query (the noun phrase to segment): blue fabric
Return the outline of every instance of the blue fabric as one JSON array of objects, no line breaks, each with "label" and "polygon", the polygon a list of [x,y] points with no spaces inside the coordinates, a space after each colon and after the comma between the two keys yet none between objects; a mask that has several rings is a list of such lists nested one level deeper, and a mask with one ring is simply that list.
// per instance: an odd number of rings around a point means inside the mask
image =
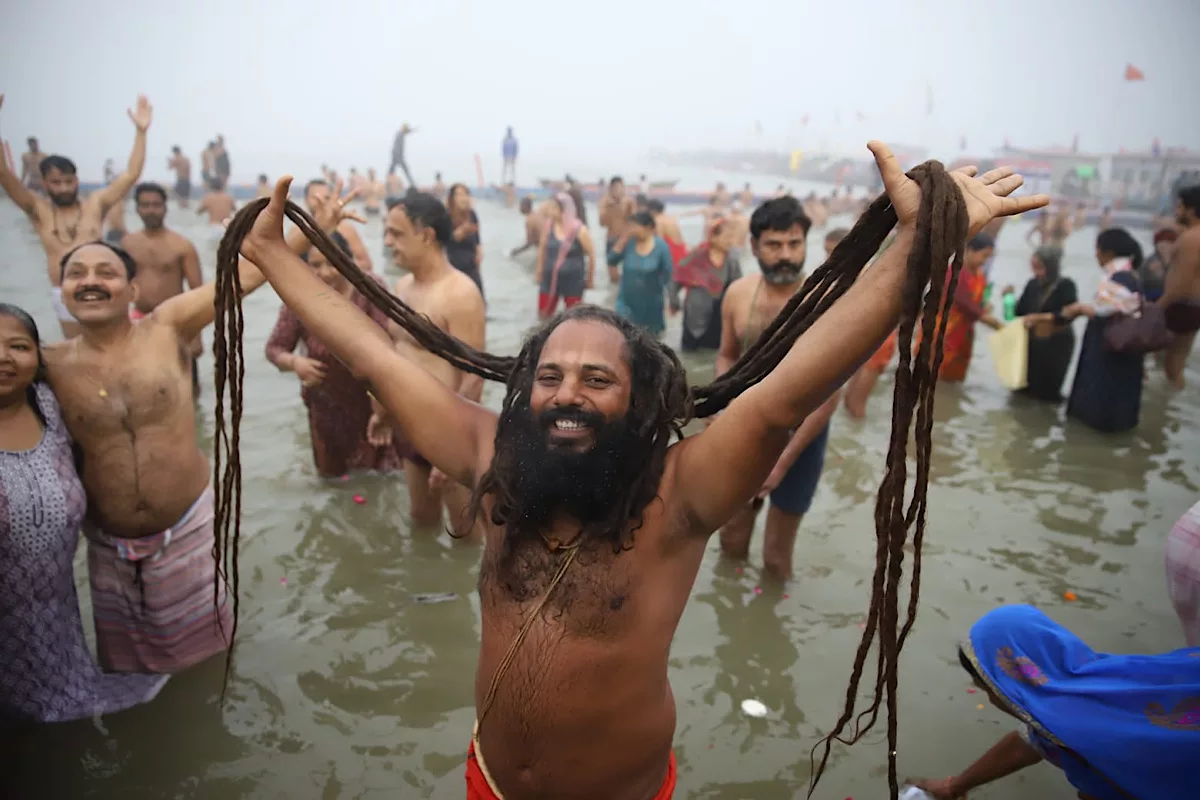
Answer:
[{"label": "blue fabric", "polygon": [[816,492],[823,469],[829,431],[828,423],[822,430],[799,455],[782,480],[770,495],[771,504],[785,513],[802,517],[810,508]]},{"label": "blue fabric", "polygon": [[1061,769],[1076,789],[1099,800],[1182,800],[1199,796],[1197,778],[1200,767],[1200,648],[1188,648],[1158,655],[1117,655],[1093,652],[1083,641],[1033,607],[1015,604],[988,613],[973,628],[962,650],[983,679],[1016,716],[1028,724],[1036,747]]},{"label": "blue fabric", "polygon": [[645,256],[637,253],[635,240],[630,237],[623,251],[609,251],[608,261],[611,266],[622,264],[618,294],[614,310],[623,317],[657,335],[665,331],[665,290],[672,283],[673,261],[668,247],[663,239],[655,236],[653,249]]}]

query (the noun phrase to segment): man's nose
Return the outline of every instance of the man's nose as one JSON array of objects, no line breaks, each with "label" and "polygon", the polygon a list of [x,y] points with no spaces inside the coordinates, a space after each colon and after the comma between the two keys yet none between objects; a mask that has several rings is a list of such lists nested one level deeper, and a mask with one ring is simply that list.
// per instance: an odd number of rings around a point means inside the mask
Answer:
[{"label": "man's nose", "polygon": [[581,384],[577,379],[568,376],[563,378],[559,385],[555,394],[554,401],[555,406],[560,407],[573,407],[581,405],[582,401]]}]

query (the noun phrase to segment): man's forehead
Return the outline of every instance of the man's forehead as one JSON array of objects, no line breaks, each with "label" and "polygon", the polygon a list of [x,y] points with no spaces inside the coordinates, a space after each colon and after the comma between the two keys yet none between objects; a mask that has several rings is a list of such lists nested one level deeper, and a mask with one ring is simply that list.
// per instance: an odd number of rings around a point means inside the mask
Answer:
[{"label": "man's forehead", "polygon": [[67,265],[88,265],[121,264],[121,260],[118,255],[108,248],[97,244],[89,244],[78,248],[70,257]]},{"label": "man's forehead", "polygon": [[587,364],[607,367],[614,371],[627,368],[626,357],[626,344],[624,336],[617,328],[599,321],[585,320],[568,320],[558,325],[548,338],[540,353],[539,366],[552,363],[562,367]]},{"label": "man's forehead", "polygon": [[760,240],[769,240],[782,241],[800,239],[806,239],[806,234],[801,224],[797,223],[787,230],[767,230],[762,232],[760,236]]}]

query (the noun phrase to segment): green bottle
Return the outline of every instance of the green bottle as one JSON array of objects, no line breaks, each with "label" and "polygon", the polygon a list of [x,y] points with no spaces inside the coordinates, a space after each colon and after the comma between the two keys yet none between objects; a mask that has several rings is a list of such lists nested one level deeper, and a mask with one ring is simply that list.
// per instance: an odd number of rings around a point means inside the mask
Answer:
[{"label": "green bottle", "polygon": [[1015,293],[1010,291],[1004,294],[1002,299],[1003,305],[1003,317],[1005,322],[1010,322],[1014,320],[1016,316],[1015,312],[1016,300]]},{"label": "green bottle", "polygon": [[982,305],[986,307],[989,303],[993,289],[993,284],[989,282],[985,287],[982,299]]}]

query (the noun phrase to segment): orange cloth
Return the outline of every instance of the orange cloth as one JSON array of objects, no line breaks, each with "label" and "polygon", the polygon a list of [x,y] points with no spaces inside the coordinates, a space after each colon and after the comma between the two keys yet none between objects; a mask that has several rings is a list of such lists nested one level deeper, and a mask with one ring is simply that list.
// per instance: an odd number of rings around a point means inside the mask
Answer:
[{"label": "orange cloth", "polygon": [[[945,324],[944,356],[939,373],[939,380],[953,382],[961,382],[965,380],[972,355],[976,317],[955,303],[937,324]],[[974,273],[964,269],[959,275],[959,287],[957,296],[968,300],[976,306],[981,306],[988,278],[981,272]]]},{"label": "orange cloth", "polygon": [[893,331],[872,357],[868,361],[866,366],[878,372],[883,372],[888,366],[892,360],[896,352],[897,346],[897,331]]},{"label": "orange cloth", "polygon": [[[474,741],[469,747],[466,765],[466,800],[501,800],[500,796],[492,789],[476,755]],[[677,768],[675,756],[672,750],[670,757],[667,774],[662,787],[653,800],[672,800],[677,780]]]}]

